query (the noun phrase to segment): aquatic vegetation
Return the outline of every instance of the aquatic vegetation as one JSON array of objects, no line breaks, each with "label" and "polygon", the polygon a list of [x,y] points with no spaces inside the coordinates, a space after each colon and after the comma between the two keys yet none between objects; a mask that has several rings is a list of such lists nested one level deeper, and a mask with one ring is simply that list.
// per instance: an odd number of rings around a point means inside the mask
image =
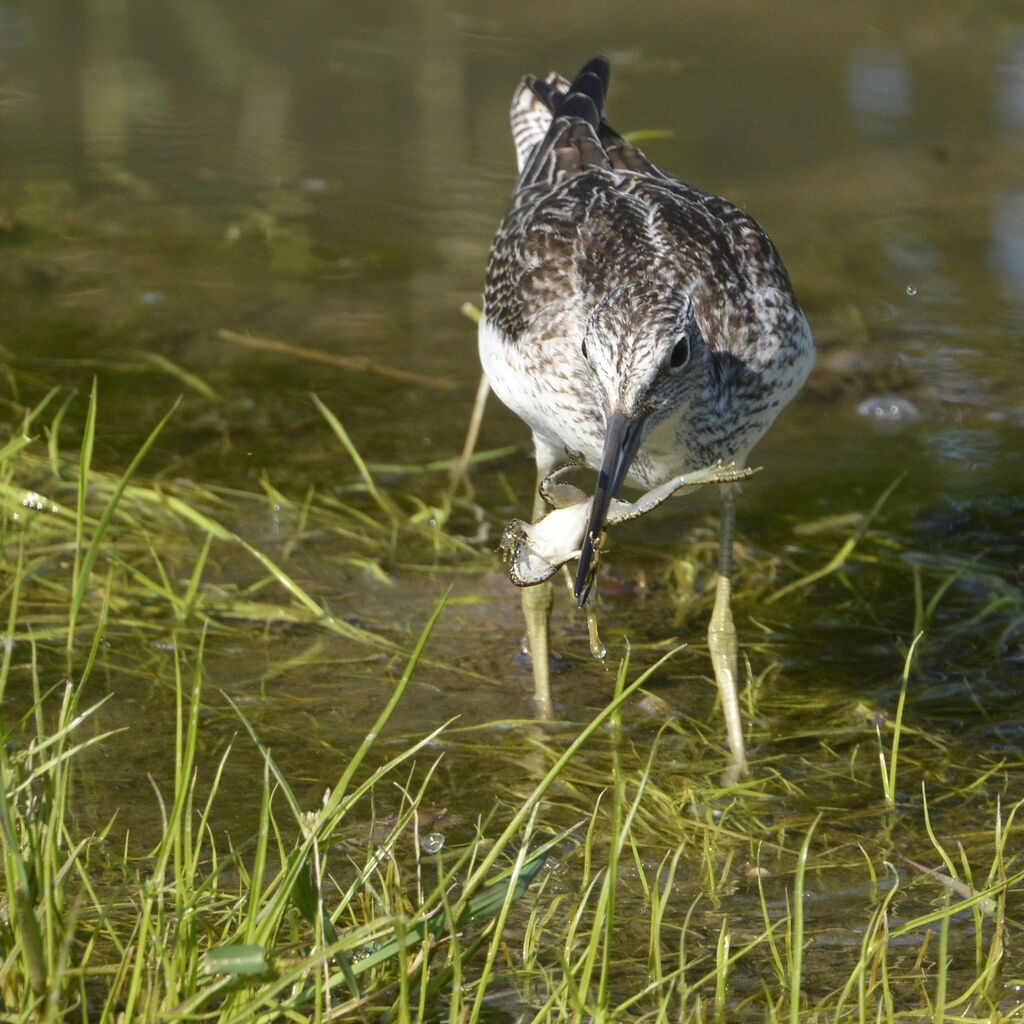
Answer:
[{"label": "aquatic vegetation", "polygon": [[[747,554],[740,608],[764,621],[763,641],[747,648],[763,674],[747,686],[753,778],[735,786],[719,781],[728,763],[717,717],[696,718],[666,685],[684,654],[650,625],[618,667],[608,699],[576,721],[426,719],[423,700],[444,682],[486,683],[462,654],[477,581],[500,573],[496,554],[450,536],[446,464],[430,501],[380,484],[336,415],[322,405],[325,427],[352,457],[352,489],[345,498],[309,493],[294,501],[267,482],[258,494],[153,478],[146,463],[160,420],[120,475],[93,466],[102,413],[94,390],[80,447],[69,454],[57,442],[68,402],[49,395],[0,448],[4,627],[0,682],[2,725],[0,828],[6,896],[0,917],[0,998],[5,1019],[31,1021],[351,1019],[484,1020],[499,1012],[526,1019],[877,1021],[1014,1017],[1024,1012],[1020,966],[1011,956],[1024,905],[1019,796],[1024,768],[1019,751],[969,743],[954,730],[919,725],[935,663],[963,642],[963,621],[980,652],[1021,616],[1020,598],[992,565],[923,559],[897,546],[879,525],[884,500],[858,520],[805,525],[786,566]],[[770,627],[801,617],[822,587],[860,608],[870,592],[878,631],[889,630],[888,591],[899,592],[910,617],[892,706],[852,684],[845,704],[828,690],[796,692],[772,685],[781,648]],[[360,616],[342,615],[316,594],[315,565],[328,557],[330,573],[384,589],[431,572],[448,595],[415,627],[376,615],[364,596]],[[689,569],[665,563],[673,580],[650,600],[683,599]],[[373,686],[371,702],[332,731],[324,721]],[[253,674],[245,652],[258,644],[267,667]],[[294,675],[302,684],[269,690]],[[125,708],[143,696],[141,716]]]}]

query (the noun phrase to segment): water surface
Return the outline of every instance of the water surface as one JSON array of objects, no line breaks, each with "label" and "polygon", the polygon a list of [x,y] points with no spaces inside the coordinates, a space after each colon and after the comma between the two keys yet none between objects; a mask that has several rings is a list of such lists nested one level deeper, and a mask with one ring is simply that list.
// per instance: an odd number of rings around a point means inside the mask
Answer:
[{"label": "water surface", "polygon": [[[891,714],[918,608],[961,566],[935,610],[907,712],[916,729],[958,739],[963,762],[1021,761],[1022,429],[1024,414],[1024,17],[1002,3],[878,3],[788,4],[521,4],[504,11],[469,3],[307,3],[295,5],[213,3],[0,7],[0,345],[6,430],[50,387],[85,392],[97,378],[100,407],[97,465],[118,473],[179,394],[183,400],[141,472],[257,494],[264,479],[299,504],[308,489],[348,496],[359,478],[309,397],[313,391],[337,414],[367,462],[400,468],[451,457],[460,450],[479,374],[473,329],[459,307],[479,300],[490,240],[507,203],[515,170],[506,109],[522,73],[570,72],[598,51],[612,58],[609,118],[620,131],[656,130],[646,150],[666,170],[744,205],[767,229],[783,255],[818,342],[819,362],[806,388],[754,454],[763,471],[742,488],[737,622],[759,687],[760,755],[797,779],[825,705],[849,720],[849,750],[874,736],[858,705]],[[518,663],[518,599],[494,554],[472,573],[389,571],[389,579],[335,569],[339,540],[321,535],[292,550],[290,568],[337,613],[411,641],[450,584],[455,598],[434,635],[440,668],[424,667],[395,724],[410,737],[460,714],[464,726],[532,715],[528,671]],[[699,495],[620,531],[611,563],[617,584],[605,596],[610,665],[589,661],[585,630],[564,599],[556,610],[555,648],[569,663],[554,679],[560,717],[577,722],[607,700],[628,637],[642,666],[672,637],[692,642],[658,677],[657,694],[720,736],[702,641],[707,605],[678,596],[686,579],[706,588],[715,510],[713,495]],[[394,659],[367,657],[315,632],[253,630],[251,637],[207,643],[208,681],[248,707],[257,728],[313,800],[373,719],[399,667]],[[108,685],[120,696],[105,713],[134,730],[93,763],[89,799],[141,830],[156,822],[156,806],[138,797],[140,778],[169,770],[170,656],[165,645],[125,645],[104,653]],[[479,445],[518,449],[475,470],[472,481],[494,547],[504,521],[529,510],[533,471],[526,428],[492,402]],[[762,603],[776,585],[822,567],[891,482],[903,479],[872,525],[869,556],[785,606]],[[491,802],[504,770],[452,745],[447,795],[468,819]],[[418,383],[243,346],[229,331],[435,377]],[[226,516],[247,539],[276,552],[288,533],[265,500],[239,499]],[[395,468],[379,474],[385,486],[441,494],[444,473],[413,477]],[[238,730],[237,718],[215,707],[205,735],[212,755]],[[60,441],[76,451],[85,414],[85,398],[69,404]],[[240,793],[260,760],[242,749],[231,763]],[[243,583],[253,568],[221,563],[219,579]],[[244,828],[256,810],[242,798],[236,811]]]}]

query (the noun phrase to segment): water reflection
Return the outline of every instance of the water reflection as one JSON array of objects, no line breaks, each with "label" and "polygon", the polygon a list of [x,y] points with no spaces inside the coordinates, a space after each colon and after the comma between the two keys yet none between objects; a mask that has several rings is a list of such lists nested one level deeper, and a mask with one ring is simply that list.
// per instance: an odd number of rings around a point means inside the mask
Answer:
[{"label": "water reflection", "polygon": [[6,59],[22,51],[25,45],[26,37],[26,25],[20,13],[10,3],[1,3],[0,8],[0,59]]},{"label": "water reflection", "polygon": [[997,99],[997,116],[1002,127],[1012,133],[1024,133],[1024,31],[1017,31],[1011,38],[1007,46],[1005,58],[996,73]]},{"label": "water reflection", "polygon": [[[987,473],[995,468],[1000,460],[1000,437],[989,430],[954,425],[934,433],[926,442],[928,448],[944,463],[954,463],[958,465],[957,478],[968,478],[980,473]],[[943,472],[948,471],[944,465]]]},{"label": "water reflection", "polygon": [[994,272],[1018,303],[1024,303],[1024,189],[1017,191],[1008,191],[997,194],[993,202],[989,223],[990,240],[989,245],[989,261]]},{"label": "water reflection", "polygon": [[[757,451],[767,470],[748,487],[742,531],[768,552],[792,543],[786,529],[801,516],[853,514],[906,468],[922,477],[907,504],[977,487],[976,470],[1004,462],[1013,488],[1020,417],[1019,330],[1024,324],[1024,194],[1019,147],[1024,126],[1024,36],[1019,19],[982,1],[975,21],[962,23],[939,4],[815,5],[806,0],[762,14],[738,0],[695,7],[669,20],[660,4],[604,5],[581,37],[578,13],[565,5],[457,10],[450,4],[310,1],[283,15],[278,4],[132,4],[129,20],[111,16],[109,4],[0,6],[0,238],[0,286],[11,365],[6,410],[51,387],[87,389],[99,375],[103,462],[123,468],[152,422],[184,391],[185,403],[155,451],[152,470],[256,490],[264,476],[290,494],[343,492],[355,477],[308,399],[313,390],[339,415],[364,458],[391,466],[386,484],[411,485],[402,467],[458,453],[479,374],[472,328],[457,312],[464,301],[478,302],[489,241],[507,202],[513,170],[506,106],[520,74],[573,64],[601,50],[614,54],[614,121],[626,128],[659,129],[650,149],[656,162],[750,207],[779,243],[822,349],[816,380]],[[494,568],[486,611],[471,621],[493,688],[444,692],[456,710],[529,712],[509,668],[520,628],[515,600]],[[495,528],[524,511],[532,481],[526,429],[494,405],[485,418],[482,448],[519,445],[521,454],[473,470],[479,502]],[[622,542],[657,545],[676,556],[709,508],[703,496]],[[402,587],[380,617],[420,623],[444,585],[442,579]],[[365,585],[347,590],[325,569],[317,581],[329,603],[367,602]],[[597,690],[560,680],[570,712]],[[361,359],[401,369],[402,379],[371,376],[358,369]],[[77,441],[82,406],[70,404],[63,437]],[[444,394],[409,375],[445,378]],[[285,342],[257,351],[239,338]],[[1010,409],[1005,437],[989,430]],[[805,635],[808,661],[825,656]]]},{"label": "water reflection", "polygon": [[858,117],[858,122],[862,129],[872,134],[887,136],[902,134],[914,111],[914,92],[909,69],[903,56],[894,50],[873,46],[856,49],[851,56],[846,75],[846,95],[848,104]]},{"label": "water reflection", "polygon": [[921,415],[917,408],[907,399],[902,396],[890,394],[872,397],[864,400],[857,407],[858,414],[869,420],[877,431],[883,433],[897,433],[906,426],[919,420]]}]

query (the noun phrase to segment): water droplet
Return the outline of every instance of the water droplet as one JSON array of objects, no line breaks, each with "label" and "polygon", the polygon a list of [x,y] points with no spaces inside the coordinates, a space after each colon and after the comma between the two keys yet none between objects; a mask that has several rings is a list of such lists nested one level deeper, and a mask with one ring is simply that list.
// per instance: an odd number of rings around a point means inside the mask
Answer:
[{"label": "water droplet", "polygon": [[909,297],[913,297],[917,295],[917,288],[912,284],[908,284],[906,287],[906,293]]},{"label": "water droplet", "polygon": [[444,834],[437,832],[432,832],[423,836],[420,843],[422,850],[428,854],[435,854],[441,851],[445,844],[446,840]]}]

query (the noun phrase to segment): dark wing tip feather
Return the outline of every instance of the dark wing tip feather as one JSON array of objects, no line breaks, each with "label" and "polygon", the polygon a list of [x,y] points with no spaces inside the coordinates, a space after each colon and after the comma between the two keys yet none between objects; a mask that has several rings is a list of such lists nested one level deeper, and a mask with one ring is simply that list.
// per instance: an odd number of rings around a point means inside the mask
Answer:
[{"label": "dark wing tip feather", "polygon": [[576,92],[571,92],[560,105],[556,117],[578,119],[586,121],[596,132],[600,126],[601,112],[590,96]]},{"label": "dark wing tip feather", "polygon": [[576,77],[572,84],[567,98],[582,95],[591,101],[599,113],[603,113],[607,91],[607,82],[592,72],[586,72]]},{"label": "dark wing tip feather", "polygon": [[561,98],[561,94],[552,82],[532,76],[526,76],[526,83],[535,96],[553,113]]},{"label": "dark wing tip feather", "polygon": [[[599,55],[591,60],[581,68],[573,84],[574,89],[578,87],[577,83],[585,76],[592,76],[600,81],[602,93],[602,99],[607,93],[610,76],[610,63],[606,57]],[[603,106],[603,102],[598,106]]]},{"label": "dark wing tip feather", "polygon": [[[556,116],[580,116],[566,109],[569,103],[580,97],[587,98],[596,110],[598,121],[593,122],[595,129],[603,113],[609,84],[610,66],[606,58],[599,55],[584,65],[574,78],[565,97],[561,99],[559,109],[555,112]],[[590,116],[585,119],[591,120]]]},{"label": "dark wing tip feather", "polygon": [[563,116],[581,116],[572,111],[566,111],[566,104],[575,96],[580,94],[591,101],[600,117],[603,113],[609,83],[610,67],[608,60],[601,55],[591,60],[580,70],[567,89],[563,85],[561,89],[551,81],[530,76],[526,76],[526,83],[537,98],[542,101],[554,117]]},{"label": "dark wing tip feather", "polygon": [[576,174],[591,168],[609,169],[611,165],[604,150],[604,137],[610,130],[604,120],[604,106],[610,75],[610,65],[606,58],[599,56],[586,63],[571,83],[553,73],[546,81],[528,75],[524,81],[532,93],[551,113],[552,119],[546,133],[520,161],[521,171],[516,191],[543,181],[554,181],[557,177]]}]

